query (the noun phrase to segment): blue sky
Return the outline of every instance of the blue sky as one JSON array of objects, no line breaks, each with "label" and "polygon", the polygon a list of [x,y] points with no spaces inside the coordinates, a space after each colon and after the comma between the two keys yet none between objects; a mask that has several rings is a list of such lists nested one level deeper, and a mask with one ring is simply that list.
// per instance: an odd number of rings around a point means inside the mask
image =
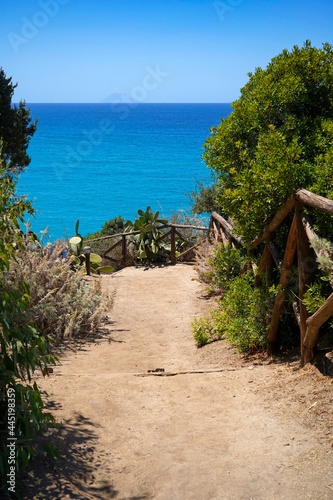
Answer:
[{"label": "blue sky", "polygon": [[102,102],[119,93],[141,102],[230,102],[238,98],[240,89],[248,79],[247,74],[258,66],[265,67],[271,59],[285,48],[290,49],[296,44],[301,45],[308,38],[318,48],[325,42],[333,43],[333,1],[281,0],[196,0],[122,0],[0,0],[0,65],[19,85],[14,97],[15,102],[23,98],[28,102]]}]

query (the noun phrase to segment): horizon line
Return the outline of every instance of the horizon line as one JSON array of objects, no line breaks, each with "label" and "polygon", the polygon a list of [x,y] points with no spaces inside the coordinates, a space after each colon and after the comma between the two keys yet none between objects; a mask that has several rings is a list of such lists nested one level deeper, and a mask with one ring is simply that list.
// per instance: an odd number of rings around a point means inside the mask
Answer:
[{"label": "horizon line", "polygon": [[[21,99],[27,104],[99,104],[104,105],[129,104],[134,105],[159,104],[157,105],[163,104],[167,105],[168,104],[181,104],[185,105],[190,104],[188,105],[199,104],[232,104],[233,101],[227,102],[135,102],[131,101],[107,102],[68,102],[70,101],[62,102],[44,102],[28,101]],[[21,101],[17,102],[12,103],[14,104],[19,104]]]}]

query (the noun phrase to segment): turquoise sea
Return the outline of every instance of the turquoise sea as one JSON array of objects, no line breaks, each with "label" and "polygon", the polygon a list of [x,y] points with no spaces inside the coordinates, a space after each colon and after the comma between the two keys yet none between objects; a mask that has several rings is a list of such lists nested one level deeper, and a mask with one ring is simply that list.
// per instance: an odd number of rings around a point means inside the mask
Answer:
[{"label": "turquoise sea", "polygon": [[210,172],[201,159],[203,143],[210,134],[209,129],[219,124],[221,117],[226,117],[231,111],[231,104],[120,104],[27,104],[31,111],[31,115],[38,118],[37,130],[30,143],[28,153],[32,160],[28,168],[21,176],[18,186],[18,193],[28,195],[38,212],[37,218],[31,221],[33,230],[38,233],[48,226],[50,241],[74,234],[76,220],[80,219],[80,233],[84,235],[100,229],[104,222],[119,215],[133,221],[138,211],[150,205],[154,211],[159,210],[167,217],[179,209],[189,211],[191,201],[183,194],[195,190],[195,180],[210,180]]}]

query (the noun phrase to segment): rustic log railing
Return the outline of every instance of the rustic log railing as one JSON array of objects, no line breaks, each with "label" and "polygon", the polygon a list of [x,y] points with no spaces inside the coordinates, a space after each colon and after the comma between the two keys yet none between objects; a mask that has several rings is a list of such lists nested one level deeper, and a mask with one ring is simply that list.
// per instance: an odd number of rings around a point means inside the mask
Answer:
[{"label": "rustic log railing", "polygon": [[[199,246],[201,245],[208,235],[209,228],[202,226],[170,224],[158,226],[158,230],[171,228],[155,241],[157,244],[170,236],[171,244],[171,248],[170,255],[158,250],[157,254],[165,258],[174,264],[179,260]],[[89,240],[89,242],[93,242],[110,239],[118,239],[115,243],[102,254],[104,258],[122,267],[124,267],[130,264],[136,259],[136,255],[130,255],[129,253],[128,244],[131,237],[141,233],[139,231],[133,231],[131,232],[121,233],[93,239]],[[187,230],[191,229],[197,231],[202,231],[207,233],[204,239],[195,244],[185,238],[179,230]],[[177,240],[176,236],[181,240],[191,246],[179,254],[177,254],[176,249]],[[109,255],[119,246],[121,246],[121,259],[117,259]]]},{"label": "rustic log railing", "polygon": [[[260,285],[262,273],[266,273],[267,281],[271,277],[274,264],[280,272],[279,291],[275,298],[268,336],[268,350],[272,354],[276,344],[285,293],[293,263],[297,253],[297,258],[299,282],[298,303],[293,301],[293,308],[300,331],[301,361],[303,365],[314,359],[320,327],[333,315],[333,292],[325,302],[314,314],[310,315],[306,309],[303,301],[305,292],[312,281],[313,275],[317,268],[314,250],[310,246],[311,239],[317,236],[303,212],[304,205],[320,210],[333,216],[333,200],[322,197],[304,189],[300,189],[288,199],[261,234],[250,243],[249,259],[241,272],[245,271],[250,265],[251,253],[259,244],[266,242],[255,280],[255,287]],[[225,244],[234,242],[241,243],[241,239],[232,234],[232,225],[217,214],[213,214],[210,225],[210,229],[217,239]],[[294,208],[294,214],[282,262],[278,250],[273,242],[275,231]]]}]

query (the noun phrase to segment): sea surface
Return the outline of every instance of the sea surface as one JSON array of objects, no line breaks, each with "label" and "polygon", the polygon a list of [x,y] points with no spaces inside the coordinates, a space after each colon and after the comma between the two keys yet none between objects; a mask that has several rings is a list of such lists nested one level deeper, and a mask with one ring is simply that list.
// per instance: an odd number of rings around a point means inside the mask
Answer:
[{"label": "sea surface", "polygon": [[39,233],[48,227],[48,236],[51,241],[75,234],[75,221],[80,220],[79,232],[83,235],[99,230],[105,221],[120,215],[126,219],[134,220],[139,209],[145,210],[148,205],[168,218],[171,211],[184,210],[189,212],[191,203],[185,194],[194,191],[195,179],[210,181],[210,171],[202,161],[203,145],[210,132],[210,127],[219,125],[221,117],[226,117],[231,111],[231,104],[123,104],[27,104],[31,111],[31,115],[38,118],[37,130],[30,143],[28,153],[32,160],[25,172],[21,175],[18,186],[18,194],[27,194],[38,212],[36,219],[31,219],[32,230]]}]

